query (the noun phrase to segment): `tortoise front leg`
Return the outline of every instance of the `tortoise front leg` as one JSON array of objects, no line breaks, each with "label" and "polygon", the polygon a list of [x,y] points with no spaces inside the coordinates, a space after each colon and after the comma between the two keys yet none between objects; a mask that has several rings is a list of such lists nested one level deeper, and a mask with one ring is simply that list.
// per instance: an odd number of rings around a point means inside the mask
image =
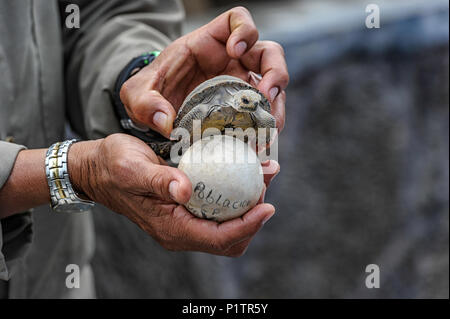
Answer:
[{"label": "tortoise front leg", "polygon": [[199,105],[195,107],[191,110],[183,117],[179,123],[178,127],[180,127],[184,128],[189,131],[189,132],[192,137],[193,131],[193,121],[196,120],[200,120],[202,124],[207,116],[208,117],[211,112],[213,108],[206,104],[199,104]]},{"label": "tortoise front leg", "polygon": [[270,129],[272,128],[276,128],[276,121],[274,117],[271,114],[260,107],[254,112],[250,114],[252,118],[255,123],[255,128],[266,128],[266,142],[269,143],[271,138],[270,133]]}]

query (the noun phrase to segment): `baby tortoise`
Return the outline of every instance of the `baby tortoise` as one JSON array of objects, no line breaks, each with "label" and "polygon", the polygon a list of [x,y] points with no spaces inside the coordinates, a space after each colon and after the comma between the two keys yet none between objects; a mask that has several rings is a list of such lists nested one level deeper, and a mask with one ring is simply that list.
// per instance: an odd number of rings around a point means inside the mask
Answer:
[{"label": "baby tortoise", "polygon": [[[174,129],[181,127],[189,131],[191,138],[193,133],[193,120],[201,120],[201,132],[208,128],[218,128],[223,134],[226,128],[240,128],[244,130],[251,127],[255,129],[262,128],[270,129],[276,127],[276,123],[275,119],[270,112],[271,108],[269,102],[263,94],[246,82],[236,77],[225,75],[221,75],[208,80],[199,85],[187,96],[179,110],[176,118],[174,122]],[[168,158],[170,154],[170,148],[177,141],[161,140],[156,140],[149,144],[154,151],[163,158]],[[266,134],[268,143],[270,138],[270,134]]]}]

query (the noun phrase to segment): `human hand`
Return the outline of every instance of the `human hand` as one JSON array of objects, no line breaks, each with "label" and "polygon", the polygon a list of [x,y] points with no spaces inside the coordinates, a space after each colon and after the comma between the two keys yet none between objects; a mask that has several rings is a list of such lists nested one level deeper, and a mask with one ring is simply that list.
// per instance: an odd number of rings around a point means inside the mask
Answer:
[{"label": "human hand", "polygon": [[[68,157],[69,174],[75,190],[86,195],[91,199],[106,206],[116,212],[124,215],[149,234],[166,249],[176,251],[199,251],[228,256],[239,256],[244,253],[252,238],[262,226],[274,213],[274,207],[269,204],[263,204],[263,193],[258,205],[239,218],[219,224],[213,221],[197,218],[187,211],[182,204],[187,203],[191,195],[191,183],[182,171],[165,165],[145,143],[134,137],[123,134],[115,134],[101,140],[76,143],[72,145]],[[266,185],[278,172],[279,167],[275,161],[264,165],[275,165],[274,174],[264,176]]]},{"label": "human hand", "polygon": [[[237,7],[225,12],[209,23],[175,41],[164,50],[154,61],[124,83],[121,89],[120,96],[130,118],[137,123],[148,126],[166,137],[170,136],[177,111],[185,97],[200,83],[217,75],[226,74],[238,77],[250,83],[262,92],[270,101],[272,106],[271,113],[275,117],[278,130],[283,129],[285,118],[285,89],[289,80],[283,49],[278,43],[270,41],[258,41],[258,32],[248,10],[242,7]],[[262,74],[261,80],[255,74]]]}]

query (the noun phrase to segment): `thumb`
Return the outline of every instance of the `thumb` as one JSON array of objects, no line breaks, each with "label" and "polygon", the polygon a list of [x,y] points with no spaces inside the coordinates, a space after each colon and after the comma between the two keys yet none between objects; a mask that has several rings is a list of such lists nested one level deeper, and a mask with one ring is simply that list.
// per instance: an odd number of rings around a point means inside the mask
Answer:
[{"label": "thumb", "polygon": [[144,178],[145,187],[149,190],[148,191],[167,201],[174,201],[181,204],[184,204],[188,202],[190,198],[192,190],[192,184],[186,175],[181,171],[176,168],[153,164],[147,169],[148,174]]},{"label": "thumb", "polygon": [[126,90],[123,93],[121,90],[121,97],[124,96],[122,100],[128,102],[123,104],[125,104],[128,114],[132,120],[139,124],[147,126],[168,138],[172,130],[173,124],[176,114],[172,104],[168,101],[156,90],[145,91],[137,96],[132,98],[125,98]]}]

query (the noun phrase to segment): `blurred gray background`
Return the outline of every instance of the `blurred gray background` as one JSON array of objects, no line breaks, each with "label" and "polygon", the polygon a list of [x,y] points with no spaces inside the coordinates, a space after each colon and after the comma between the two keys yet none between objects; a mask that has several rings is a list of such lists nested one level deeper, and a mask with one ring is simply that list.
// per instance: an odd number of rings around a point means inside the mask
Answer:
[{"label": "blurred gray background", "polygon": [[[262,39],[278,41],[284,46],[291,79],[287,92],[287,123],[280,137],[279,152],[281,171],[267,192],[266,201],[275,204],[277,213],[258,234],[243,257],[234,259],[198,253],[167,252],[150,237],[126,219],[101,207],[95,212],[97,252],[93,263],[98,297],[105,298],[432,298],[449,298],[449,16],[448,1],[433,0],[359,1],[355,0],[327,1],[264,1],[186,0],[186,32],[193,30],[234,5],[245,5],[252,13]],[[367,29],[365,8],[370,2],[380,6],[381,29]],[[374,263],[380,266],[381,288],[367,290],[365,266]]]}]

